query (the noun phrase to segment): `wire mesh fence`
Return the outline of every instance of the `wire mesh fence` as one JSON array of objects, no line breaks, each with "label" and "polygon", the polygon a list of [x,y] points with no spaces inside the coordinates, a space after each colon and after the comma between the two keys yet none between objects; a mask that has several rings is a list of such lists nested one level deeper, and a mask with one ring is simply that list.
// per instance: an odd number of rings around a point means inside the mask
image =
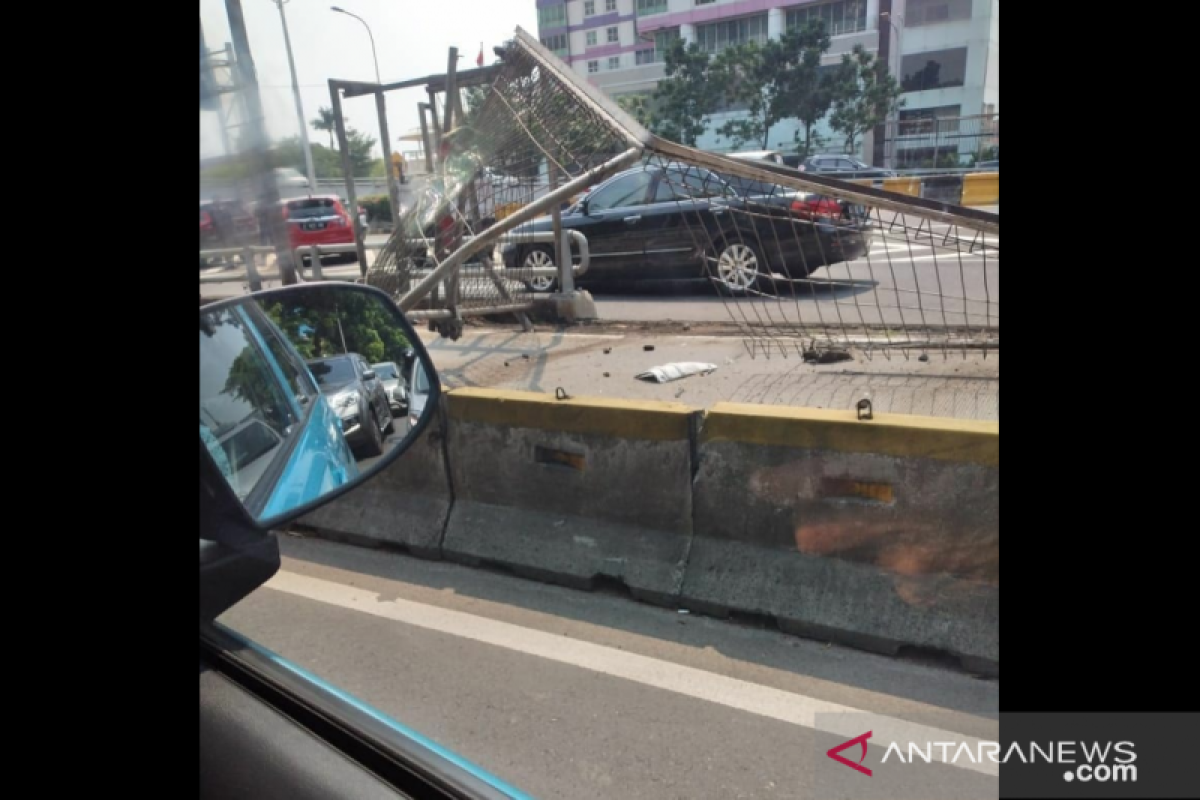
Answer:
[{"label": "wire mesh fence", "polygon": [[812,175],[778,165],[734,159],[685,147],[651,135],[520,29],[491,85],[471,91],[458,120],[442,137],[439,172],[403,218],[368,279],[414,302],[460,314],[519,307],[566,278],[558,269],[552,210],[561,214],[561,227],[586,235],[592,263],[578,283],[598,291],[614,282],[650,278],[699,281],[717,293],[754,354],[817,358],[834,346],[904,354],[932,348],[999,348],[999,216]]},{"label": "wire mesh fence", "polygon": [[483,245],[482,234],[489,230],[515,227],[509,219],[538,202],[548,211],[553,204],[567,209],[575,198],[570,192],[550,204],[551,194],[592,173],[597,181],[637,156],[629,133],[598,105],[582,96],[553,64],[553,56],[538,52],[519,37],[506,48],[502,63],[492,84],[466,90],[464,98],[449,97],[446,106],[453,121],[441,139],[438,170],[398,221],[396,231],[377,261],[368,279],[376,285],[401,293],[428,277],[459,250],[471,251],[461,267],[447,272],[447,280],[436,283],[424,303],[428,306],[453,306],[458,314],[527,303],[535,292],[548,291],[557,284],[553,227],[545,220]]}]

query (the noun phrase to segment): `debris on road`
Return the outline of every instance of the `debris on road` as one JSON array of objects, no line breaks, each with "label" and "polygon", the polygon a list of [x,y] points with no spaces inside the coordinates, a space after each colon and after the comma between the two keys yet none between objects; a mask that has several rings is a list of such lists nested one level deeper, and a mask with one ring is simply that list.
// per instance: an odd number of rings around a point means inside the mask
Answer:
[{"label": "debris on road", "polygon": [[605,347],[603,351],[604,354],[609,354],[613,351],[611,347]]},{"label": "debris on road", "polygon": [[654,367],[647,371],[636,375],[637,379],[650,382],[665,383],[698,374],[706,375],[716,370],[718,365],[708,363],[692,362],[676,362],[670,364]]},{"label": "debris on road", "polygon": [[808,363],[827,364],[853,360],[852,356],[847,350],[835,348],[822,349],[818,350],[815,346],[803,350],[803,360]]},{"label": "debris on road", "polygon": [[656,350],[655,349],[655,345],[649,344],[643,346],[643,350],[648,352]]}]

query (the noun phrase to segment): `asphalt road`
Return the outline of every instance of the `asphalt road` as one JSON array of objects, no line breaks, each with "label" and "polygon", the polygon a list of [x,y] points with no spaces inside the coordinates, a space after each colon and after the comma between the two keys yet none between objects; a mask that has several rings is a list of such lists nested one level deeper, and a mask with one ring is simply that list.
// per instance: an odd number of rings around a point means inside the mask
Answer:
[{"label": "asphalt road", "polygon": [[[457,566],[281,535],[285,563],[277,576],[220,620],[539,798],[621,798],[625,800],[854,797],[971,798],[998,795],[998,777],[987,766],[884,764],[885,743],[915,729],[934,741],[998,738],[999,682],[977,679],[935,664],[896,660],[642,604],[614,595],[579,592]],[[875,771],[871,778],[832,761],[825,751],[869,729],[874,733],[864,763]],[[857,747],[845,754],[857,762]]]},{"label": "asphalt road", "polygon": [[[670,285],[621,291],[592,289],[600,319],[608,321],[649,322],[733,322],[761,333],[807,335],[844,327],[889,326],[999,328],[999,239],[989,236],[984,243],[990,249],[956,253],[941,245],[946,226],[934,225],[930,235],[919,238],[897,232],[877,234],[868,258],[817,270],[809,279],[780,283],[777,295],[736,298],[722,297],[703,284]],[[238,270],[215,267],[201,273],[213,277],[229,274],[231,282],[202,285],[205,297],[235,296],[248,290]],[[357,263],[326,266],[323,271],[326,279],[353,280],[361,275]],[[279,285],[277,280],[267,280],[266,288]]]}]

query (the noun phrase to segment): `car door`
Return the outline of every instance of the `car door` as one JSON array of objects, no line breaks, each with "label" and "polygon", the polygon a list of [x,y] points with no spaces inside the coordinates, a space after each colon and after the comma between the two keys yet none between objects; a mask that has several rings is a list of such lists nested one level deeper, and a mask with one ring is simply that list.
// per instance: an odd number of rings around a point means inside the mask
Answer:
[{"label": "car door", "polygon": [[374,372],[370,366],[362,357],[355,355],[352,359],[356,371],[367,395],[367,401],[368,407],[375,420],[378,421],[382,419],[381,404],[380,399],[382,392],[382,386],[377,374],[368,379],[366,374]]},{"label": "car door", "polygon": [[701,252],[709,243],[709,232],[717,215],[727,213],[719,202],[714,208],[712,201],[725,195],[726,185],[712,173],[692,167],[680,169],[666,169],[657,174],[652,196],[643,213],[642,225],[646,233],[646,278],[663,279],[697,278],[703,276]]},{"label": "car door", "polygon": [[591,261],[586,279],[588,283],[636,278],[644,263],[645,255],[644,210],[655,177],[652,171],[640,169],[620,176],[594,191],[580,208],[580,215],[572,227],[587,236]]}]

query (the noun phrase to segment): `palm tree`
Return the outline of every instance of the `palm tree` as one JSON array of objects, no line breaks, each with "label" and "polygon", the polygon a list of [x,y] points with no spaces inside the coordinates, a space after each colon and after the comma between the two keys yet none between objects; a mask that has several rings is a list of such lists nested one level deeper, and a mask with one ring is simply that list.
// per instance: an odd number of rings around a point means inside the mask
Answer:
[{"label": "palm tree", "polygon": [[332,150],[336,149],[334,145],[334,133],[336,130],[336,120],[334,112],[331,107],[318,107],[318,116],[309,122],[315,130],[327,132],[329,136],[330,148]]}]

